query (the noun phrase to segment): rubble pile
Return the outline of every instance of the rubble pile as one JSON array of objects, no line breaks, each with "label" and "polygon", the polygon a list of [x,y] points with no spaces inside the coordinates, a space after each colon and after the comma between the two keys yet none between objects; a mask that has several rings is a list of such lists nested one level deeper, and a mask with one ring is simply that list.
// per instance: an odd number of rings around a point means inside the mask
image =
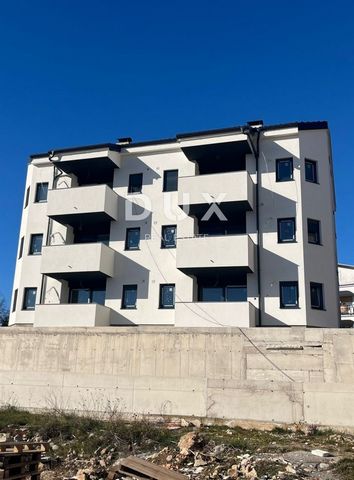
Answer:
[{"label": "rubble pile", "polygon": [[[107,478],[128,479],[124,474],[116,473],[108,477],[110,470],[124,458],[130,455],[138,457],[154,464],[185,475],[189,479],[206,479],[227,480],[231,479],[270,480],[297,480],[302,479],[325,480],[354,480],[354,436],[330,432],[321,433],[316,431],[278,430],[266,432],[236,428],[195,426],[183,423],[173,426],[172,435],[167,442],[160,442],[155,438],[146,438],[144,442],[122,440],[118,432],[113,436],[107,436],[102,429],[89,433],[80,444],[75,437],[63,439],[59,431],[56,438],[42,439],[49,441],[50,449],[42,458],[41,469],[41,480],[103,480]],[[30,426],[9,426],[0,432],[0,441],[11,441],[42,440],[39,434],[33,431]],[[345,458],[342,471],[350,473],[338,474],[337,466]],[[93,450],[89,448],[90,444],[99,446]]]}]

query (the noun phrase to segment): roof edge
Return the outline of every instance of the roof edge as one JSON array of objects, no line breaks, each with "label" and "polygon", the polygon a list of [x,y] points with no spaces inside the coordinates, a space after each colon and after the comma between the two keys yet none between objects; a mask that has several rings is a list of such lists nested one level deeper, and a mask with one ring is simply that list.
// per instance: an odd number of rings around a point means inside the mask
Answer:
[{"label": "roof edge", "polygon": [[121,148],[121,146],[117,144],[111,143],[105,143],[101,144],[96,144],[83,146],[63,148],[50,150],[49,152],[34,154],[30,155],[30,159],[34,159],[43,157],[48,156],[50,152],[59,153],[63,153],[78,152],[88,150],[93,150],[103,148],[107,148],[114,151],[120,152]]},{"label": "roof edge", "polygon": [[[190,132],[184,133],[178,133],[175,137],[171,138],[162,139],[138,142],[134,142],[124,145],[120,145],[113,143],[107,143],[90,145],[75,147],[57,149],[51,150],[57,153],[62,153],[77,152],[102,148],[107,148],[111,150],[119,152],[123,149],[148,146],[160,145],[177,142],[179,140],[206,136],[239,133],[250,126],[247,125],[243,126],[237,126],[224,128]],[[323,129],[328,129],[328,121],[313,121],[311,122],[295,122],[271,125],[266,125],[260,128],[262,131],[277,130],[291,128],[298,128],[299,131],[303,131]],[[30,161],[34,159],[40,158],[48,156],[49,152],[41,153],[30,155]]]}]

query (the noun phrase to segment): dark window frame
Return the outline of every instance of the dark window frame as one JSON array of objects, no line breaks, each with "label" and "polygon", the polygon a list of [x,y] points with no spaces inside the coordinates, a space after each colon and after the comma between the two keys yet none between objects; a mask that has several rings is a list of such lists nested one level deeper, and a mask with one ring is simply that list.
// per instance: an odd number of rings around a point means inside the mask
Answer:
[{"label": "dark window frame", "polygon": [[[170,192],[177,191],[178,189],[178,169],[172,169],[170,170],[166,170],[164,171],[163,180],[163,192]],[[175,188],[169,189],[171,188],[167,188],[168,181],[167,178],[168,174],[174,173],[176,172]]]},{"label": "dark window frame", "polygon": [[[325,310],[324,301],[324,290],[323,285],[322,283],[314,282],[310,282],[310,295],[311,309],[318,310]],[[312,289],[314,288],[319,288],[319,305],[314,305],[312,301]]]},{"label": "dark window frame", "polygon": [[21,237],[20,242],[18,255],[18,259],[21,259],[23,255],[24,245],[24,241],[25,237],[23,237],[25,236]]},{"label": "dark window frame", "polygon": [[[305,181],[311,183],[315,184],[319,184],[318,179],[318,163],[317,161],[306,158],[305,159]],[[314,174],[314,179],[311,179],[307,178],[307,170],[306,166],[307,164],[311,164],[314,168],[313,170]]]},{"label": "dark window frame", "polygon": [[[307,229],[308,239],[308,243],[314,245],[322,245],[321,240],[321,222],[318,220],[310,218],[308,218],[307,221]],[[318,241],[310,241],[310,237],[309,226],[310,222],[316,223],[316,224],[318,227],[318,231],[317,233],[318,237]]]},{"label": "dark window frame", "polygon": [[28,186],[26,190],[25,201],[24,209],[25,208],[28,206],[30,198],[30,186]]},{"label": "dark window frame", "polygon": [[[35,203],[45,203],[47,202],[49,187],[49,183],[47,182],[38,182],[36,185],[35,199]],[[44,186],[45,184],[46,186],[46,197],[45,199],[41,199],[39,198],[39,194],[40,188]]]},{"label": "dark window frame", "polygon": [[[205,286],[201,286],[198,290],[198,302],[203,303],[242,303],[247,302],[247,298],[248,294],[247,289],[247,284],[242,285],[232,284],[226,284],[228,285],[213,287]],[[229,289],[232,288],[245,289],[246,293],[245,299],[241,300],[228,300],[229,296],[228,295],[228,289]],[[204,300],[204,290],[209,289],[213,288],[221,290],[222,294],[222,300]]]},{"label": "dark window frame", "polygon": [[[33,233],[35,234],[31,234],[30,239],[28,254],[28,255],[33,256],[37,256],[42,254],[43,242],[43,234],[39,233]],[[42,237],[41,249],[40,252],[34,252],[32,249],[33,245],[33,241],[34,237]]]},{"label": "dark window frame", "polygon": [[[296,243],[296,218],[294,217],[288,217],[284,218],[278,218],[277,221],[277,229],[278,243]],[[293,221],[294,229],[294,238],[289,240],[285,239],[286,240],[281,239],[281,231],[280,226],[281,222],[290,222],[288,221]]]},{"label": "dark window frame", "polygon": [[[135,173],[129,175],[128,184],[128,194],[137,194],[142,193],[143,181],[143,173]],[[140,187],[139,190],[135,190],[136,186],[133,185],[133,178],[140,178],[140,184],[139,182]]]},{"label": "dark window frame", "polygon": [[[140,246],[141,234],[140,236],[141,231],[140,227],[132,227],[126,229],[125,249],[127,251],[133,251],[140,250]],[[135,230],[139,232],[139,238],[138,245],[135,247],[129,247],[128,239],[130,231],[131,232]]]},{"label": "dark window frame", "polygon": [[[163,249],[176,248],[177,244],[177,225],[162,225],[161,228],[161,249]],[[165,229],[169,228],[175,228],[174,245],[166,245],[164,238],[165,238],[164,233]]]},{"label": "dark window frame", "polygon": [[[294,181],[294,172],[293,157],[285,157],[287,158],[282,158],[276,159],[276,182],[281,182]],[[283,161],[290,161],[291,163],[291,174],[290,178],[287,177],[282,179],[279,173],[279,166],[281,162],[285,162]]]},{"label": "dark window frame", "polygon": [[[22,310],[25,311],[34,311],[35,309],[37,294],[37,288],[35,287],[25,287],[24,289],[22,305]],[[30,308],[26,307],[26,300],[28,296],[28,295],[31,290],[34,290],[35,292],[35,302],[33,308],[31,306]]]},{"label": "dark window frame", "polygon": [[[171,284],[160,284],[159,297],[159,308],[162,309],[175,309],[175,284]],[[170,288],[173,287],[173,305],[164,305],[163,302],[163,289],[166,288]]]},{"label": "dark window frame", "polygon": [[[279,283],[279,292],[280,308],[283,309],[298,309],[299,307],[299,288],[298,281],[282,281],[280,282]],[[294,304],[285,304],[283,300],[282,289],[284,287],[293,287],[295,286],[296,288],[296,303]]]},{"label": "dark window frame", "polygon": [[[104,292],[104,298],[106,295],[106,289],[104,288],[87,288],[73,287],[75,288],[70,288],[69,293],[69,303],[75,305],[97,304],[101,305],[105,305],[105,297],[103,301],[104,302],[95,302],[93,299],[95,293],[100,292]],[[84,291],[88,292],[88,302],[73,302],[73,296],[74,292],[78,292],[80,291]]]},{"label": "dark window frame", "polygon": [[[133,310],[137,309],[138,289],[138,285],[136,284],[127,284],[122,286],[122,298],[121,309],[128,310]],[[133,291],[134,289],[136,293],[136,297],[134,306],[127,305],[125,301],[125,293],[130,290]]]},{"label": "dark window frame", "polygon": [[16,311],[18,295],[18,289],[15,289],[14,294],[14,296],[12,306],[12,313]]}]

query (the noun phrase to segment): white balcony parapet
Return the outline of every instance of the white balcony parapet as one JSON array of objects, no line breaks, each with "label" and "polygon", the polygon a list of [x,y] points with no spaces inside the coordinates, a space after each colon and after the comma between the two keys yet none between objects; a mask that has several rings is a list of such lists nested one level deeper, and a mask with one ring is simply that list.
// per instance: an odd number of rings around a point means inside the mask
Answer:
[{"label": "white balcony parapet", "polygon": [[42,252],[41,273],[59,279],[71,278],[74,274],[83,274],[81,275],[96,273],[106,277],[113,277],[114,273],[115,251],[104,244],[100,243],[88,243],[86,244],[80,244],[49,246],[43,247]]},{"label": "white balcony parapet", "polygon": [[64,223],[70,223],[81,216],[90,215],[104,218],[108,220],[118,220],[118,196],[111,188],[106,185],[94,185],[92,186],[87,186],[71,188],[63,188],[49,191],[48,196],[48,200],[47,215],[55,220]]},{"label": "white balcony parapet", "polygon": [[245,234],[243,235],[205,236],[201,236],[186,238],[177,238],[177,251],[176,260],[177,268],[182,269],[214,268],[231,267],[242,267],[253,273],[255,269],[255,245],[249,236]]},{"label": "white balcony parapet", "polygon": [[223,202],[240,202],[244,203],[247,209],[253,209],[254,205],[255,185],[247,171],[232,172],[180,177],[178,182],[178,201],[179,205],[199,205],[212,203],[212,199]]},{"label": "white balcony parapet", "polygon": [[175,306],[175,327],[243,327],[245,328],[257,326],[257,309],[249,302],[193,302],[187,303],[177,302]]},{"label": "white balcony parapet", "polygon": [[36,306],[36,313],[34,323],[34,327],[85,327],[106,326],[110,326],[110,322],[111,308],[98,304],[42,304]]}]

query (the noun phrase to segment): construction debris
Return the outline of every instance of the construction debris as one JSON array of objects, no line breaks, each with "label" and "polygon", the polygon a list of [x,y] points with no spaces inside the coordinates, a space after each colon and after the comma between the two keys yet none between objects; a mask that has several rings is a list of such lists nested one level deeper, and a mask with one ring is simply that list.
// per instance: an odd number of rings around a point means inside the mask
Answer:
[{"label": "construction debris", "polygon": [[40,480],[40,471],[39,466],[41,462],[42,453],[47,450],[47,445],[43,442],[0,442],[0,479],[13,480]]},{"label": "construction debris", "polygon": [[186,476],[163,467],[157,466],[140,458],[131,456],[125,459],[124,459],[116,466],[111,469],[107,478],[109,480],[114,480],[118,478],[117,473],[123,474],[127,478],[139,479],[164,480],[189,480]]},{"label": "construction debris", "polygon": [[[36,447],[35,461],[39,465],[29,472],[31,480],[147,480],[183,480],[354,480],[354,435],[329,431],[320,431],[317,427],[296,425],[286,428],[276,428],[272,431],[246,430],[238,427],[208,426],[197,427],[185,424],[170,431],[164,423],[152,425],[146,422],[103,422],[79,417],[59,415],[50,419],[37,416],[25,417],[34,420],[33,424],[19,425],[14,422],[0,423],[3,438],[12,439],[11,450],[8,441],[1,443],[0,455],[7,452],[22,456],[29,454],[34,447],[23,446],[13,439],[26,439],[34,442],[45,438],[47,442],[45,455],[42,447]],[[28,471],[27,467],[16,472],[16,477],[5,471],[6,462],[2,462],[0,480],[20,480]],[[17,421],[18,414],[12,416]]]}]

